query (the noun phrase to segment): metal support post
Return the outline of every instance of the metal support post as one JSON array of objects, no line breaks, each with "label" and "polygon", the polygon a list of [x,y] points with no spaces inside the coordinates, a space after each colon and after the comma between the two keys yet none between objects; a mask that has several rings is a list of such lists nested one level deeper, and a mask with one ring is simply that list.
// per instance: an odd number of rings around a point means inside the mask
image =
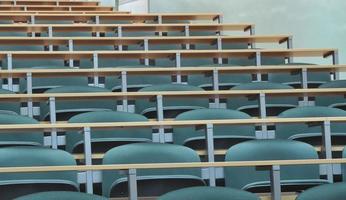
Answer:
[{"label": "metal support post", "polygon": [[[333,61],[333,65],[338,65],[339,63],[339,59],[338,50],[334,50],[334,52],[332,56]],[[335,76],[335,80],[340,80],[340,72],[336,72],[334,76]]]},{"label": "metal support post", "polygon": [[[252,35],[250,36],[255,35],[255,26],[251,26],[250,31],[250,35]],[[255,43],[252,42],[250,46],[252,48],[250,49],[255,49],[256,47]]]},{"label": "metal support post", "polygon": [[[325,159],[332,159],[332,154],[331,129],[331,122],[327,120],[323,122],[322,142],[322,147],[321,152]],[[327,166],[326,164],[327,180],[331,183],[333,183],[333,166],[332,164],[328,164]]]},{"label": "metal support post", "polygon": [[[261,58],[262,60],[261,56],[261,52],[256,52],[256,66],[260,67],[262,65],[261,62]],[[256,76],[257,81],[262,81],[262,74],[261,73],[257,73]]]},{"label": "metal support post", "polygon": [[[185,25],[185,36],[188,37],[190,36],[190,30],[189,25]],[[190,44],[184,44],[186,45],[186,49],[189,50],[190,48]]]},{"label": "metal support post", "polygon": [[[219,91],[219,75],[218,70],[219,69],[215,68],[213,70],[213,90],[215,91]],[[214,103],[216,108],[220,108],[220,99],[218,95],[215,95],[214,99]]]},{"label": "metal support post", "polygon": [[275,200],[281,200],[281,189],[280,172],[280,166],[274,165],[273,165],[270,172],[271,190],[271,194],[272,198],[270,199]]},{"label": "metal support post", "polygon": [[129,196],[129,200],[137,200],[138,193],[137,192],[137,180],[136,169],[129,169],[128,172],[128,186]]},{"label": "metal support post", "polygon": [[[93,55],[93,67],[94,69],[98,69],[99,68],[98,63],[98,56],[97,52],[94,52]],[[99,85],[99,76],[95,74],[94,77],[94,86],[98,87]]]},{"label": "metal support post", "polygon": [[[213,124],[207,124],[206,127],[206,144],[207,150],[208,162],[215,162],[214,151],[214,141],[213,128]],[[215,169],[214,167],[210,167],[209,170],[209,186],[216,186],[216,176]]]},{"label": "metal support post", "polygon": [[[121,38],[122,36],[122,28],[123,27],[119,26],[117,28],[118,37]],[[123,50],[123,45],[121,44],[118,45],[118,50],[121,51]]]},{"label": "metal support post", "polygon": [[[180,68],[181,66],[181,53],[176,53],[176,60],[175,58],[176,62],[176,68]],[[177,72],[176,78],[176,82],[178,83],[182,83],[182,79],[181,74],[180,72]]]},{"label": "metal support post", "polygon": [[[293,37],[291,36],[289,36],[287,42],[287,47],[288,49],[292,49],[293,47]],[[288,63],[293,63],[293,57],[289,57],[288,59]]]},{"label": "metal support post", "polygon": [[[92,149],[91,142],[91,131],[90,127],[84,127],[84,131],[83,129],[84,135],[84,151],[85,161],[85,165],[92,165],[92,152],[91,147]],[[91,171],[86,171],[86,189],[87,193],[92,194],[93,194],[93,172]]]},{"label": "metal support post", "polygon": [[[217,46],[218,50],[222,51],[221,50],[223,49],[222,44],[222,38],[219,36],[218,35],[217,42]],[[218,60],[218,64],[223,64],[223,62],[222,57],[219,57]]]},{"label": "metal support post", "polygon": [[[146,37],[144,40],[144,51],[148,51],[149,49],[149,41]],[[146,57],[145,60],[145,65],[148,66],[149,66],[149,58]]]},{"label": "metal support post", "polygon": [[[265,93],[262,93],[262,91],[259,95],[259,106],[260,118],[262,119],[267,117],[266,108],[266,97]],[[266,124],[262,124],[261,127],[262,131],[262,135],[265,135],[265,138],[269,138],[268,137],[267,125]]]},{"label": "metal support post", "polygon": [[[122,71],[121,74],[121,91],[123,92],[127,92],[127,73],[126,71]],[[124,96],[122,102],[123,111],[126,112],[128,112],[128,101],[127,97]]]},{"label": "metal support post", "polygon": [[36,23],[35,20],[35,15],[31,15],[30,18],[30,20],[31,24],[35,24]]},{"label": "metal support post", "polygon": [[[7,70],[12,70],[13,68],[13,62],[12,55],[13,54],[9,53],[7,55]],[[13,85],[13,79],[12,75],[13,74],[9,75],[7,81],[8,79],[8,90],[12,91],[14,90]]]},{"label": "metal support post", "polygon": [[[161,95],[157,95],[156,97],[157,109],[156,107],[157,115],[157,121],[163,121],[164,119],[163,101],[163,96]],[[159,141],[160,143],[164,143],[165,141],[165,135],[164,128],[160,126],[159,129]]]},{"label": "metal support post", "polygon": [[[53,30],[52,26],[49,26],[48,29],[48,37],[51,38],[53,37]],[[53,46],[51,43],[49,46],[49,51],[53,51]]]},{"label": "metal support post", "polygon": [[[33,73],[29,72],[26,74],[27,88],[27,94],[32,94],[32,74]],[[33,117],[33,101],[30,99],[28,99],[27,103],[28,115],[29,117]]]},{"label": "metal support post", "polygon": [[[50,116],[50,122],[51,124],[55,124],[56,122],[56,104],[55,97],[50,97],[49,100]],[[53,149],[57,149],[58,145],[57,146],[57,141],[58,137],[57,136],[57,132],[55,128],[53,128],[51,132],[51,144]]]},{"label": "metal support post", "polygon": [[[302,75],[302,87],[303,89],[307,89],[308,87],[308,81],[307,70],[306,68],[302,68],[301,77]],[[308,97],[305,93],[303,97],[303,102],[304,106],[307,106],[308,104]]]}]

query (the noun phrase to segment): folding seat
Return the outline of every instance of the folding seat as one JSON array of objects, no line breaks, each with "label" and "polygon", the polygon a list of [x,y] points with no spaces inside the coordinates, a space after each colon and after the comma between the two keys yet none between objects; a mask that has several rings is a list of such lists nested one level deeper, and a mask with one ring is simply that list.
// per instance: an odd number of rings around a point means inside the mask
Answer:
[{"label": "folding seat", "polygon": [[[267,95],[266,98],[266,110],[268,116],[275,116],[284,111],[288,109],[298,107],[298,97],[290,96],[284,96],[280,97]],[[245,112],[252,116],[259,116],[259,95],[250,96],[250,95],[246,97],[230,97],[227,101],[227,105],[229,109],[234,109]],[[284,85],[285,84],[266,82],[254,82],[248,83],[238,85],[230,89],[233,90],[269,90],[290,89],[294,89],[290,86]]]},{"label": "folding seat", "polygon": [[336,183],[332,184],[327,184],[315,187],[307,190],[302,193],[298,196],[296,200],[338,200],[345,199],[346,197],[346,192],[345,187],[346,189],[346,183]]},{"label": "folding seat", "polygon": [[185,200],[191,200],[195,199],[202,200],[216,200],[214,199],[221,200],[259,200],[261,199],[254,194],[244,191],[236,189],[229,188],[223,187],[210,187],[202,186],[200,187],[194,187],[186,188],[170,192],[158,198],[158,200],[174,200],[178,199]]},{"label": "folding seat", "polygon": [[[99,111],[114,110],[116,106],[116,101],[112,100],[99,99],[91,100],[93,99],[83,98],[85,99],[73,100],[56,100],[56,110],[57,120],[67,120],[71,117],[76,114],[87,112],[95,111]],[[61,87],[53,88],[44,92],[47,93],[94,93],[111,92],[105,88],[86,86],[63,86]],[[49,120],[50,113],[49,108],[49,102],[41,102],[40,110],[41,112],[41,120]]]},{"label": "folding seat", "polygon": [[[103,160],[103,165],[114,164],[129,164],[162,163],[173,163],[196,162],[200,162],[200,159],[195,151],[186,147],[172,144],[150,143],[136,143],[115,147],[106,153]],[[138,197],[149,197],[158,196],[171,191],[186,187],[206,185],[201,178],[201,170],[194,168],[192,169],[155,169],[137,170],[137,181]],[[110,197],[128,197],[127,177],[124,173],[120,174],[119,171],[103,171],[102,176],[102,190],[103,196]]]},{"label": "folding seat", "polygon": [[[249,74],[242,73],[238,73],[234,74],[235,73],[229,74],[223,73],[219,73],[219,88],[222,89],[229,89],[237,85],[244,83],[250,83],[252,80],[252,76]],[[190,85],[194,85],[202,88],[206,90],[212,90],[213,88],[213,79],[212,75],[208,76],[204,75],[189,75],[188,78],[188,82]],[[203,65],[198,67],[233,67],[236,65],[226,64],[212,64],[210,65]]]},{"label": "folding seat", "polygon": [[[215,125],[213,129],[214,139],[214,144],[216,149],[227,149],[231,146],[244,141],[255,139],[255,127],[252,125]],[[244,113],[238,111],[225,109],[198,109],[185,112],[178,115],[175,120],[179,121],[188,120],[196,120],[229,119],[250,119],[251,117]],[[205,129],[198,130],[193,126],[185,126],[183,127],[177,127],[173,129],[173,139],[174,143],[187,146],[193,149],[205,150]]]},{"label": "folding seat", "polygon": [[[42,145],[43,143],[43,132],[38,131],[32,132],[27,131],[23,132],[17,131],[10,131],[12,132],[5,133],[1,133],[0,136],[0,147],[9,146],[21,146]],[[39,122],[35,119],[19,115],[0,113],[0,124],[4,125],[15,124],[38,124]]]},{"label": "folding seat", "polygon": [[[206,98],[197,98],[167,97],[167,99],[163,98],[163,105],[164,117],[172,118],[177,116],[176,115],[185,111],[209,107],[209,100]],[[170,91],[203,91],[203,89],[193,86],[182,84],[164,84],[162,85],[155,85],[143,88],[138,91],[141,92],[149,92]],[[150,118],[155,118],[157,110],[156,106],[156,102],[153,102],[148,99],[143,100],[136,100],[135,106],[136,108],[136,112],[141,114]]]},{"label": "folding seat", "polygon": [[[300,70],[299,72],[295,73],[273,73],[269,74],[268,80],[272,82],[281,83],[289,85],[295,88],[301,88],[302,86],[302,75]],[[311,88],[315,88],[324,83],[331,81],[331,77],[329,72],[308,72],[307,75],[308,87]],[[283,65],[290,66],[311,65],[315,64],[305,63],[289,63]]]},{"label": "folding seat", "polygon": [[[343,94],[332,94],[328,95],[324,95],[316,96],[316,99],[315,104],[321,106],[325,106],[343,109],[344,110],[346,110],[346,102]],[[319,88],[323,89],[332,88],[345,88],[346,86],[346,80],[335,80],[337,81],[333,81],[325,83],[319,86]]]},{"label": "folding seat", "polygon": [[[32,80],[32,87],[33,93],[42,93],[47,90],[53,88],[64,86],[87,86],[88,84],[88,79],[85,77],[58,77],[52,78],[53,77],[44,78],[38,78],[34,77]],[[64,69],[66,70],[71,69],[70,67],[56,66],[39,66],[31,68],[34,69]],[[20,90],[23,94],[27,92],[27,80],[25,79],[20,79]]]},{"label": "folding seat", "polygon": [[[128,74],[127,77],[127,91],[137,91],[142,88],[154,85],[168,84],[172,83],[172,79],[171,75],[134,75]],[[121,76],[113,77],[115,76],[110,76],[106,77],[106,87],[112,90],[113,91],[121,91],[121,85],[122,79],[121,81]],[[130,66],[122,66],[118,68],[154,68],[150,66],[140,65],[132,65]]]},{"label": "folding seat", "polygon": [[[14,114],[15,113],[19,114],[20,112],[20,103],[18,102],[14,102],[0,101],[0,112],[3,113],[10,113]],[[2,89],[0,89],[0,95],[9,95],[16,94],[13,92],[8,90]]]},{"label": "folding seat", "polygon": [[[277,160],[289,160],[312,159],[318,159],[318,155],[315,149],[310,145],[299,141],[287,140],[251,140],[233,146],[227,151],[225,161],[254,161]],[[230,187],[255,192],[270,192],[270,170],[260,169],[253,167],[227,167],[224,169],[225,173],[225,183],[227,187]],[[299,166],[280,166],[281,188],[283,192],[301,191],[303,189],[326,183],[329,181],[320,179],[319,169],[319,165],[301,165]]]},{"label": "folding seat", "polygon": [[[285,124],[276,124],[276,138],[297,140],[301,141],[306,142],[315,146],[320,146],[322,143],[322,138],[323,126],[320,124],[314,124],[312,123],[308,124],[302,123],[298,123],[290,124],[292,123]],[[278,115],[279,118],[293,118],[316,117],[346,117],[346,111],[340,109],[327,107],[313,106],[309,106],[307,107],[299,107],[287,110]],[[332,145],[346,145],[345,141],[346,137],[345,123],[331,123]]]},{"label": "folding seat", "polygon": [[[142,128],[118,128],[103,130],[92,130],[91,136],[92,148],[92,152],[105,152],[114,147],[122,145],[131,143],[146,142],[150,142],[152,138],[152,132],[151,128]],[[149,121],[146,117],[137,114],[125,112],[105,111],[100,111],[96,112],[91,112],[79,114],[74,116],[69,119],[68,123],[86,123],[109,122],[134,122]],[[83,152],[84,140],[83,134],[78,132],[66,132],[66,150],[69,152]]]},{"label": "folding seat", "polygon": [[[8,200],[25,195],[45,191],[79,191],[79,186],[77,182],[77,171],[63,171],[61,172],[42,172],[10,173],[0,173],[0,191],[2,200]],[[75,166],[76,164],[73,156],[66,152],[61,150],[56,150],[48,148],[38,147],[25,147],[10,147],[0,148],[0,167],[33,167],[37,166],[41,167],[46,166]]]},{"label": "folding seat", "polygon": [[51,192],[42,192],[28,195],[17,198],[15,199],[18,200],[48,200],[46,199],[53,200],[98,200],[107,200],[107,198],[101,196],[78,192],[62,191],[53,191]]}]

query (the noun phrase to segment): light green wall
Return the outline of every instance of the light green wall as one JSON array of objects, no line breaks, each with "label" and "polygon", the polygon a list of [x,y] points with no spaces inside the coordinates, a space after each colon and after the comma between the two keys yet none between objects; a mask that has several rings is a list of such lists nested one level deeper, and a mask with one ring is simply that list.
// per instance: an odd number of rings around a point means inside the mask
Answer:
[{"label": "light green wall", "polygon": [[[224,14],[224,22],[234,23],[239,22],[250,22],[256,24],[256,34],[292,34],[294,41],[294,47],[299,48],[339,48],[340,63],[346,63],[346,11],[345,13],[346,4],[346,0],[252,0],[150,0],[150,12],[219,12]],[[313,62],[322,63],[330,63],[329,60],[325,61],[314,59]]]}]

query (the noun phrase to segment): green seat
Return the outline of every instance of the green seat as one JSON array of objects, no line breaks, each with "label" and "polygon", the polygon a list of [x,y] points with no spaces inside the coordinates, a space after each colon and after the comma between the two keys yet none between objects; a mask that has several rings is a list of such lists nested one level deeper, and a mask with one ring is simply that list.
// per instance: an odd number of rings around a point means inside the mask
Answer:
[{"label": "green seat", "polygon": [[[170,118],[176,117],[180,113],[185,111],[209,107],[209,100],[206,98],[173,98],[163,97],[163,104],[164,116]],[[193,86],[182,84],[164,84],[162,85],[156,85],[143,88],[138,91],[141,92],[149,92],[170,91],[204,91],[203,89]],[[144,100],[140,99],[142,100],[137,100],[135,104],[136,108],[136,112],[146,116],[150,118],[155,118],[157,109],[156,106],[156,102],[151,101],[148,99]]]},{"label": "green seat", "polygon": [[346,183],[336,183],[332,184],[327,184],[315,187],[307,190],[302,193],[298,196],[296,200],[341,200],[346,199]]},{"label": "green seat", "polygon": [[[150,128],[140,127],[142,128],[122,128],[102,130],[91,130],[91,136],[92,148],[93,152],[105,152],[113,147],[121,145],[130,143],[143,142],[150,142],[152,138],[152,129]],[[87,123],[110,122],[134,122],[149,121],[146,117],[137,114],[125,112],[105,111],[100,111],[96,112],[92,112],[84,113],[71,117],[68,121],[68,123]],[[75,132],[66,132],[66,150],[71,153],[74,152],[83,152],[84,137],[83,133]]]},{"label": "green seat", "polygon": [[[344,163],[342,166],[342,178],[343,182],[346,182],[346,166]],[[346,158],[346,148],[344,148],[342,154],[342,158]]]},{"label": "green seat", "polygon": [[[287,124],[276,124],[276,138],[285,139],[289,139],[303,141],[313,145],[322,145],[322,135],[323,127],[319,124],[314,124],[296,123],[292,124],[291,123]],[[346,112],[340,109],[327,107],[313,106],[307,107],[299,107],[287,110],[279,115],[277,116],[280,118],[293,118],[316,117],[346,117]],[[345,141],[346,137],[345,123],[332,123],[331,127],[332,139],[332,143],[335,145],[339,144],[346,145]]]},{"label": "green seat", "polygon": [[[318,159],[318,155],[315,149],[310,145],[302,142],[290,140],[251,140],[233,146],[227,151],[225,161],[254,161],[277,160],[289,160],[312,159]],[[249,191],[262,192],[270,192],[270,171],[254,167],[225,167],[225,183],[227,187],[230,187]],[[303,166],[281,166],[280,169],[282,191],[298,191],[310,187],[322,184],[327,183],[327,180],[321,180],[319,176],[319,165],[305,165]]]},{"label": "green seat", "polygon": [[[245,97],[230,97],[227,101],[227,105],[229,109],[233,109],[245,112],[252,116],[259,116],[259,95],[252,95]],[[284,111],[288,109],[297,107],[298,103],[298,97],[292,97],[288,96],[280,97],[275,97],[267,95],[266,98],[266,110],[268,116],[275,116]],[[232,88],[231,90],[265,90],[286,89],[294,89],[290,86],[278,83],[262,82],[254,82],[245,84],[241,84]]]},{"label": "green seat", "polygon": [[[166,163],[200,162],[199,157],[195,151],[186,147],[172,144],[148,143],[136,143],[115,147],[106,153],[103,159],[103,165],[114,164]],[[206,185],[201,178],[201,169],[187,169],[155,169],[137,170],[137,179],[138,197],[158,196],[174,190],[186,187]],[[119,173],[119,171],[102,171],[102,188],[103,196],[110,197],[128,197],[127,176],[123,173]]]},{"label": "green seat", "polygon": [[[11,200],[14,198],[29,194],[46,191],[79,191],[79,186],[77,182],[77,171],[62,171],[60,172],[48,172],[4,173],[0,173],[0,192],[2,200]],[[75,166],[76,164],[73,156],[64,151],[41,147],[25,147],[10,147],[0,148],[0,167],[24,167],[47,166]]]},{"label": "green seat", "polygon": [[[53,77],[45,78],[38,78],[34,77],[32,80],[32,85],[33,93],[42,93],[46,90],[62,86],[87,86],[88,84],[88,79],[85,77],[59,77],[51,78]],[[70,67],[56,66],[39,66],[35,67],[32,67],[32,69],[64,69],[66,70],[71,69]],[[27,92],[27,83],[26,79],[22,78],[24,79],[20,79],[20,90],[23,94]]]},{"label": "green seat", "polygon": [[[0,104],[0,111],[2,111],[2,113],[15,113],[19,114],[20,112],[20,102],[11,102],[1,101]],[[0,89],[0,95],[7,95],[16,94],[13,92],[8,90],[2,89]]]},{"label": "green seat", "polygon": [[[220,73],[219,76],[219,88],[222,89],[229,89],[237,85],[244,83],[248,83],[252,81],[252,77],[250,74],[246,74],[242,73],[233,74]],[[199,75],[192,75],[188,76],[188,83],[191,85],[197,86],[207,90],[212,90],[213,88],[213,79],[212,75],[208,76],[197,74]],[[213,64],[211,65],[202,65],[197,67],[232,67],[236,65],[226,64]]]},{"label": "green seat", "polygon": [[[301,80],[302,80],[301,76],[301,71],[300,71],[296,73],[273,73],[269,74],[268,80],[272,82],[281,83],[289,85],[295,88],[301,88],[302,83]],[[322,84],[331,80],[331,76],[330,76],[329,72],[308,72],[307,77],[308,83],[308,87],[311,88],[315,88]],[[309,65],[313,65],[315,64],[305,63],[289,63],[284,65],[290,66]]]},{"label": "green seat", "polygon": [[[240,142],[248,140],[255,139],[255,127],[251,125],[215,125],[213,130],[214,136],[214,142],[215,148],[220,149],[227,149],[231,146]],[[201,120],[224,119],[250,119],[251,117],[244,113],[238,111],[225,109],[198,109],[196,110],[187,111],[179,115],[174,119],[178,121],[191,120]],[[174,143],[187,146],[193,149],[205,149],[205,129],[200,130],[196,130],[196,127],[192,126],[185,126],[183,127],[177,127],[173,129],[173,139]]]},{"label": "green seat", "polygon": [[176,191],[170,192],[158,198],[158,200],[212,200],[259,200],[261,199],[254,194],[244,191],[230,188],[220,187],[209,187],[203,186],[205,187],[193,187],[181,189]]},{"label": "green seat", "polygon": [[[322,106],[326,106],[330,107],[339,108],[345,110],[346,110],[346,102],[343,94],[337,95],[339,94],[332,94],[330,95],[325,95],[317,96],[315,101],[316,105]],[[320,85],[319,89],[320,88],[322,89],[333,88],[345,88],[346,86],[346,80],[337,80],[335,81],[327,82],[327,83]]]},{"label": "green seat", "polygon": [[[88,100],[85,98],[78,100],[56,100],[56,108],[57,120],[67,120],[73,115],[86,112],[97,111],[114,110],[116,106],[116,101],[102,99]],[[86,86],[61,86],[63,87],[52,88],[44,92],[47,93],[94,93],[111,92],[105,88]],[[49,107],[49,102],[41,102],[41,119],[45,120],[49,120],[49,114],[50,116]]]},{"label": "green seat", "polygon": [[[14,146],[23,145],[25,146],[30,145],[28,146],[35,145],[43,145],[43,136],[44,138],[43,132],[35,131],[37,132],[27,132],[29,131],[23,132],[18,131],[12,132],[13,131],[6,133],[1,133],[0,136],[0,147],[7,146]],[[39,122],[35,119],[19,115],[0,113],[0,124],[4,125],[15,124],[39,124]]]},{"label": "green seat", "polygon": [[88,194],[84,193],[77,192],[63,191],[58,191],[54,192],[44,192],[32,194],[20,197],[15,199],[16,200],[61,200],[107,200],[107,198],[101,196]]},{"label": "green seat", "polygon": [[[170,75],[134,75],[128,74],[127,77],[127,90],[130,91],[137,91],[142,88],[154,85],[165,84],[169,84],[173,81]],[[110,77],[106,77],[106,87],[112,90],[113,91],[121,91],[121,85],[122,79],[121,81],[121,76],[113,77],[115,76],[108,76]],[[129,66],[122,66],[118,68],[153,68],[153,67],[142,65],[131,65]]]}]

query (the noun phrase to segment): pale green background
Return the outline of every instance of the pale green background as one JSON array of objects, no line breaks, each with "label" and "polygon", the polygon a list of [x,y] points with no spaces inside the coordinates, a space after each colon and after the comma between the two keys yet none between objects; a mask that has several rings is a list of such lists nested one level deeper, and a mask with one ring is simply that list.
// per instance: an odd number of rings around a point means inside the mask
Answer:
[{"label": "pale green background", "polygon": [[[234,23],[243,22],[250,22],[256,24],[256,34],[293,34],[294,48],[339,48],[339,53],[340,63],[346,63],[346,0],[150,0],[150,12],[218,12],[224,14],[224,22]],[[309,61],[322,64],[325,63],[330,63],[331,60],[314,59]]]}]

